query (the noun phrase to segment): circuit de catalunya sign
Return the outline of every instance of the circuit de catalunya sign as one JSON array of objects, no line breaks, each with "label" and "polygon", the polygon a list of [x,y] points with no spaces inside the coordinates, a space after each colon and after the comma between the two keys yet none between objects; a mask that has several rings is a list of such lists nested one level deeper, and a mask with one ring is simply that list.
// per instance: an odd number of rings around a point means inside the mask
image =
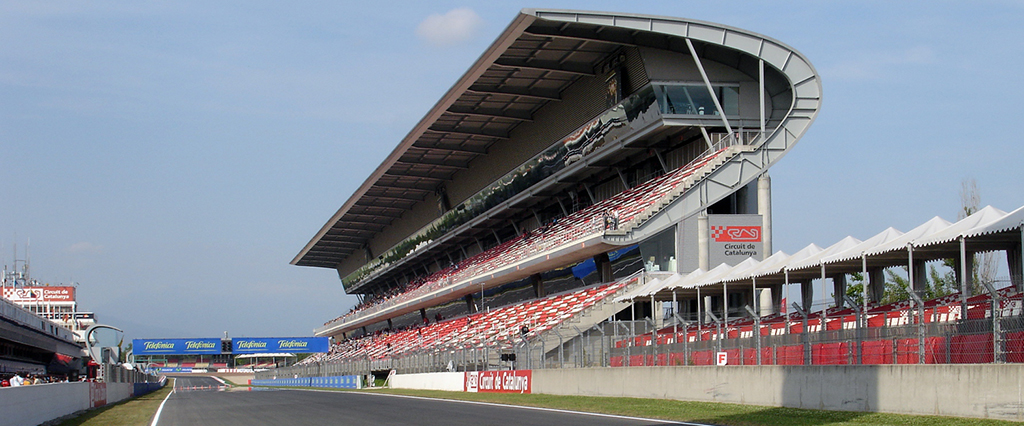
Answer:
[{"label": "circuit de catalunya sign", "polygon": [[515,393],[531,393],[532,370],[500,370],[495,371],[465,372],[465,384],[464,391],[469,392]]}]

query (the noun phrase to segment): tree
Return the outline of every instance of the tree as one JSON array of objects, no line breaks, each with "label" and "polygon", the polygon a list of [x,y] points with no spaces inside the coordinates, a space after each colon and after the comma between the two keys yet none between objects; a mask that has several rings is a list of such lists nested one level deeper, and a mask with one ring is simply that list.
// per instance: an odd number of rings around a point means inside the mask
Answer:
[{"label": "tree", "polygon": [[862,273],[854,273],[849,275],[849,280],[846,289],[846,295],[856,302],[857,306],[863,306],[864,297],[864,278]]},{"label": "tree", "polygon": [[[982,283],[993,283],[994,281],[996,267],[994,253],[992,252],[974,254],[973,269],[968,272],[972,278],[972,294],[984,293],[985,289]],[[981,198],[980,191],[974,178],[965,178],[961,184],[960,198],[961,202],[961,209],[957,216],[958,220],[963,219],[978,211]],[[955,267],[955,261],[949,259],[946,266]]]}]

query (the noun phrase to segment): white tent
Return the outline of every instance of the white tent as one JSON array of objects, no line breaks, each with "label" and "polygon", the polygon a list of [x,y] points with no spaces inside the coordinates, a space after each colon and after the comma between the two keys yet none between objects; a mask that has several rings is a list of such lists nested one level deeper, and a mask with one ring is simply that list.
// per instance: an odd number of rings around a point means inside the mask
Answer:
[{"label": "white tent", "polygon": [[923,224],[902,235],[876,247],[865,251],[863,255],[872,256],[883,254],[892,251],[905,249],[910,244],[923,238],[926,238],[952,225],[953,224],[940,217],[936,216]]},{"label": "white tent", "polygon": [[982,228],[995,223],[1006,217],[1009,214],[991,206],[986,206],[973,214],[933,234],[914,242],[914,245],[920,247],[952,241],[964,236],[975,228]]},{"label": "white tent", "polygon": [[845,250],[822,258],[821,262],[827,264],[841,262],[859,258],[868,250],[887,244],[905,234],[894,228],[890,227],[880,233],[856,245]]}]

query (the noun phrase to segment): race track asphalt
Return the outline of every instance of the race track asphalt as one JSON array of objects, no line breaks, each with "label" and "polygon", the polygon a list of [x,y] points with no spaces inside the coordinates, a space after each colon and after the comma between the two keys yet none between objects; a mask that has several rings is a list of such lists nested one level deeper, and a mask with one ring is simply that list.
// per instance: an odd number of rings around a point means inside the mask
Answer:
[{"label": "race track asphalt", "polygon": [[179,378],[175,382],[176,390],[167,398],[155,426],[210,425],[225,426],[260,425],[417,425],[421,426],[542,425],[584,425],[591,426],[680,424],[653,420],[529,408],[401,396],[363,392],[345,392],[278,389],[244,391],[200,390],[205,386],[220,384],[211,378]]}]

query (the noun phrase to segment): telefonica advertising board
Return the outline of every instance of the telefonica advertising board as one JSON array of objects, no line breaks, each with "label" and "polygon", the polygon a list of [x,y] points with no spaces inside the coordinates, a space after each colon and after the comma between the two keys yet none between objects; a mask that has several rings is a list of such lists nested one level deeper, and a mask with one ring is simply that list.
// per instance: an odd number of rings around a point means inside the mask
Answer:
[{"label": "telefonica advertising board", "polygon": [[293,353],[304,353],[327,352],[329,351],[328,337],[307,337],[305,338],[232,338],[232,353],[237,354],[278,353],[284,352]]},{"label": "telefonica advertising board", "polygon": [[135,355],[177,355],[200,354],[221,354],[221,339],[217,338],[201,338],[197,339],[133,339],[133,345],[132,350]]}]

